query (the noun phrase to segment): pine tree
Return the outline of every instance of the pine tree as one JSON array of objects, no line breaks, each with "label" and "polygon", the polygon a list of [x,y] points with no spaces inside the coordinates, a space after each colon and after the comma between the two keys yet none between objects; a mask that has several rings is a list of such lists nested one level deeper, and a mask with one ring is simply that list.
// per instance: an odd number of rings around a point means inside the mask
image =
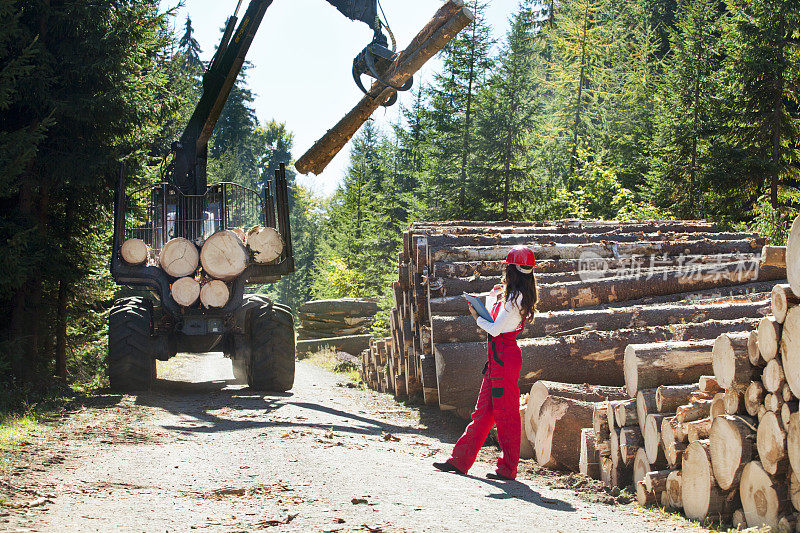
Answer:
[{"label": "pine tree", "polygon": [[200,56],[202,52],[200,45],[194,37],[194,29],[192,26],[190,17],[187,14],[184,33],[179,41],[178,45],[184,56],[184,68],[185,72],[195,75],[203,74],[204,66]]}]

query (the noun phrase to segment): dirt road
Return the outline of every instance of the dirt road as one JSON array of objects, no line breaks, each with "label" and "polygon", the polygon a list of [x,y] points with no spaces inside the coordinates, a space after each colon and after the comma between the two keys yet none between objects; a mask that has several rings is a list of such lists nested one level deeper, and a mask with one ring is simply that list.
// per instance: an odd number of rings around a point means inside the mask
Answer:
[{"label": "dirt road", "polygon": [[4,479],[17,489],[2,488],[9,502],[44,504],[20,509],[0,507],[0,530],[17,531],[333,531],[697,531],[685,521],[624,505],[607,505],[590,501],[595,497],[547,486],[548,478],[531,474],[531,465],[522,466],[523,481],[500,482],[484,479],[497,452],[487,446],[469,477],[434,471],[430,462],[445,455],[463,427],[434,410],[420,410],[399,405],[385,395],[347,387],[343,378],[305,363],[298,363],[296,386],[290,394],[262,396],[234,383],[229,362],[217,354],[202,356],[181,356],[160,367],[157,391],[136,396],[107,395],[56,423],[21,452],[18,465]]}]

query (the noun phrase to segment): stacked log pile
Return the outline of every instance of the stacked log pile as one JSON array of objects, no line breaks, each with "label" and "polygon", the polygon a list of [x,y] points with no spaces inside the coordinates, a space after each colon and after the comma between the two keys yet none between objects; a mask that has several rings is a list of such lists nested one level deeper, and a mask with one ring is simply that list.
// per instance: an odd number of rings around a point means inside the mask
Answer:
[{"label": "stacked log pile", "polygon": [[310,353],[328,347],[355,355],[360,354],[368,345],[370,337],[369,332],[378,310],[377,302],[373,299],[364,299],[346,298],[309,301],[300,306],[299,311],[300,326],[298,332],[297,353]]},{"label": "stacked log pile", "polygon": [[167,241],[157,255],[142,239],[134,238],[124,240],[119,251],[120,256],[127,264],[157,267],[162,269],[171,279],[171,295],[177,304],[185,308],[202,306],[206,308],[224,308],[230,299],[230,282],[242,274],[250,263],[270,264],[283,253],[284,243],[277,229],[255,226],[246,230],[242,228],[218,231],[203,241],[200,246],[182,237],[177,237]]},{"label": "stacked log pile", "polygon": [[712,223],[693,221],[657,221],[633,222],[564,220],[545,222],[416,222],[405,234],[398,264],[398,279],[393,285],[395,304],[390,313],[392,347],[404,369],[405,391],[409,398],[468,417],[477,397],[485,356],[485,338],[468,315],[462,292],[483,294],[499,282],[506,254],[516,244],[530,245],[536,254],[540,299],[536,319],[519,335],[524,364],[519,387],[527,390],[537,379],[618,387],[623,385],[623,355],[626,345],[668,341],[711,340],[723,332],[750,330],[759,320],[774,282],[785,278],[784,268],[757,265],[765,240],[754,233],[723,233]]}]

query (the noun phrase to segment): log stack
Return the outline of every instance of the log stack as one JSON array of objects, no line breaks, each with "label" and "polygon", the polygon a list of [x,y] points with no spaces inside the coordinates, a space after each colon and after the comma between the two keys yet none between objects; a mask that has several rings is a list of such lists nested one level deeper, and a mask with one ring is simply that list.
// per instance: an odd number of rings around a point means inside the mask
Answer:
[{"label": "log stack", "polygon": [[300,326],[298,331],[297,353],[310,353],[328,347],[355,355],[359,354],[368,346],[370,338],[369,333],[378,310],[377,300],[371,299],[342,298],[309,301],[299,307]]},{"label": "log stack", "polygon": [[757,267],[764,239],[753,233],[723,233],[712,223],[697,221],[585,221],[563,220],[538,222],[415,222],[403,235],[403,249],[398,258],[398,280],[393,284],[394,306],[390,313],[392,346],[405,367],[406,392],[410,398],[467,417],[475,403],[485,357],[485,338],[468,315],[463,291],[482,295],[500,281],[505,256],[514,244],[531,245],[537,257],[537,277],[540,293],[537,317],[519,336],[524,359],[520,387],[526,390],[539,380],[621,387],[626,345],[668,341],[711,340],[724,331],[748,331],[761,318],[774,282],[785,279],[785,269],[778,266]]},{"label": "log stack", "polygon": [[158,266],[171,278],[171,294],[176,303],[185,309],[200,306],[207,308],[224,308],[230,299],[230,284],[252,263],[267,264],[277,259],[283,251],[284,244],[280,235],[275,229],[256,226],[248,229],[240,228],[218,231],[203,241],[199,245],[185,238],[175,237],[166,242],[158,254],[137,237],[124,240],[119,251],[120,257],[129,265]]}]

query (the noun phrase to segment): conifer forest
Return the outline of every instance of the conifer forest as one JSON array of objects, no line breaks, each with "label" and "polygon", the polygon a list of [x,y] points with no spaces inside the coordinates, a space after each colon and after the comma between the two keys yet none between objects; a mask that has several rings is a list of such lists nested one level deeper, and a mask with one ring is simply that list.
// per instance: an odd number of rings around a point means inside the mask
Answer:
[{"label": "conifer forest", "polygon": [[[287,163],[296,273],[257,289],[294,308],[313,298],[377,297],[382,310],[389,308],[403,232],[413,220],[706,219],[732,231],[758,231],[776,244],[784,244],[789,224],[800,211],[800,2],[790,0],[522,0],[509,18],[508,31],[497,40],[483,15],[489,0],[464,0],[477,18],[439,54],[439,69],[399,98],[400,121],[370,120],[352,141],[348,167],[337,190],[329,198],[314,194],[295,181],[293,125],[256,117],[246,67],[232,91],[209,146],[209,182],[230,181],[261,190],[279,163]],[[0,0],[0,377],[0,407],[18,394],[50,388],[53,375],[76,387],[103,385],[109,308],[124,290],[113,283],[109,270],[115,184],[120,163],[124,163],[130,186],[158,183],[171,142],[180,135],[200,95],[205,64],[190,20],[164,11],[157,0],[32,1]],[[388,329],[388,319],[380,315],[374,327],[378,335]]]}]

